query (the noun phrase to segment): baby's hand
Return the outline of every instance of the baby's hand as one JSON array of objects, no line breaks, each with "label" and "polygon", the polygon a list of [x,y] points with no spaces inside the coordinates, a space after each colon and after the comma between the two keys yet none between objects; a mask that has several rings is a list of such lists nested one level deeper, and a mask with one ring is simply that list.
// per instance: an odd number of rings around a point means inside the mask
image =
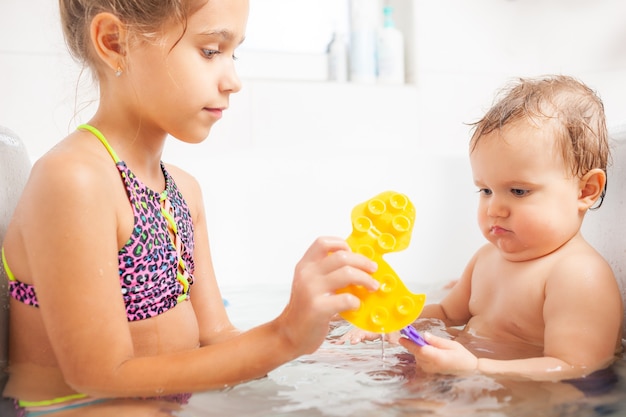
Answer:
[{"label": "baby's hand", "polygon": [[336,344],[345,344],[347,341],[351,344],[357,344],[364,341],[373,341],[377,340],[381,338],[381,336],[387,341],[394,344],[398,344],[398,341],[400,337],[400,333],[396,332],[382,335],[378,333],[374,333],[370,332],[357,328],[352,328],[336,340],[331,341],[331,343]]},{"label": "baby's hand", "polygon": [[344,239],[333,237],[325,237],[316,239],[296,267],[293,281],[290,301],[278,319],[280,332],[284,335],[296,354],[313,353],[328,336],[330,319],[338,313],[359,308],[360,299],[351,293],[336,293],[336,291],[351,285],[362,286],[372,291],[376,291],[380,283],[370,276],[377,268],[376,263],[362,255],[352,252]]},{"label": "baby's hand", "polygon": [[400,343],[404,347],[415,356],[417,366],[429,373],[454,374],[461,374],[475,371],[478,366],[478,358],[458,342],[432,335],[431,333],[426,332],[423,336],[428,345],[421,347],[413,342],[406,338],[401,338]]},{"label": "baby's hand", "polygon": [[331,342],[337,344],[345,344],[347,341],[351,344],[357,344],[364,341],[372,341],[377,340],[381,338],[381,334],[369,332],[358,328],[351,328],[339,338]]}]

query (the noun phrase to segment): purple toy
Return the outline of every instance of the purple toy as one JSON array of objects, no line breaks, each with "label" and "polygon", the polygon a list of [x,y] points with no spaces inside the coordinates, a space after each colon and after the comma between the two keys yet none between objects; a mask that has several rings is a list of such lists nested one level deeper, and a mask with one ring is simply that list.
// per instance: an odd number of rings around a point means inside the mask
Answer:
[{"label": "purple toy", "polygon": [[420,346],[424,346],[428,344],[412,325],[410,325],[400,330],[401,334],[407,337],[412,341]]}]

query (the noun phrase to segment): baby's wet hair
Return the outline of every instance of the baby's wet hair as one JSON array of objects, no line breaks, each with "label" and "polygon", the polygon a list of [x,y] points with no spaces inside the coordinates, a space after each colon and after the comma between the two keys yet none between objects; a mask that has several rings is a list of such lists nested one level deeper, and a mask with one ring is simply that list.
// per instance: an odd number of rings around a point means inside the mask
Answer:
[{"label": "baby's wet hair", "polygon": [[[593,90],[580,81],[572,77],[563,75],[551,75],[537,78],[521,78],[503,88],[496,97],[495,103],[480,120],[472,124],[473,131],[470,143],[470,153],[474,150],[482,137],[507,125],[523,120],[541,126],[553,128],[557,146],[573,176],[580,178],[593,169],[600,168],[606,173],[610,157],[607,129],[603,102]],[[606,190],[606,186],[598,205],[602,202]]]}]

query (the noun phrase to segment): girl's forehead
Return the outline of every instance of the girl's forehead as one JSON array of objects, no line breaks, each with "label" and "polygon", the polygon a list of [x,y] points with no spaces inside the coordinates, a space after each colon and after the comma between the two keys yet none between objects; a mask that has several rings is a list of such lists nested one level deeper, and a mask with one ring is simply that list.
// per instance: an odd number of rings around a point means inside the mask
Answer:
[{"label": "girl's forehead", "polygon": [[196,8],[192,8],[190,13],[184,21],[173,19],[164,26],[162,33],[164,41],[163,47],[169,51],[173,47],[177,46],[182,39],[194,40],[199,38],[204,42],[228,42],[237,45],[244,40],[248,15],[248,0],[206,0],[196,3]]},{"label": "girl's forehead", "polygon": [[188,21],[189,25],[194,27],[197,30],[214,30],[218,28],[224,29],[228,28],[229,31],[245,31],[245,27],[247,22],[249,7],[248,0],[212,0],[199,2],[199,7],[189,16]]}]

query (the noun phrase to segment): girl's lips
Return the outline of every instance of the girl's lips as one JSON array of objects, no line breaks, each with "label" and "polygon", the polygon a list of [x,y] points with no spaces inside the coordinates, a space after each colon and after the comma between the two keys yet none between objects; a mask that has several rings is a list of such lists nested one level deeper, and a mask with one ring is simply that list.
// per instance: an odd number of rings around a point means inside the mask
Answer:
[{"label": "girl's lips", "polygon": [[208,112],[218,119],[222,117],[223,109],[219,108],[204,108],[203,110]]}]

